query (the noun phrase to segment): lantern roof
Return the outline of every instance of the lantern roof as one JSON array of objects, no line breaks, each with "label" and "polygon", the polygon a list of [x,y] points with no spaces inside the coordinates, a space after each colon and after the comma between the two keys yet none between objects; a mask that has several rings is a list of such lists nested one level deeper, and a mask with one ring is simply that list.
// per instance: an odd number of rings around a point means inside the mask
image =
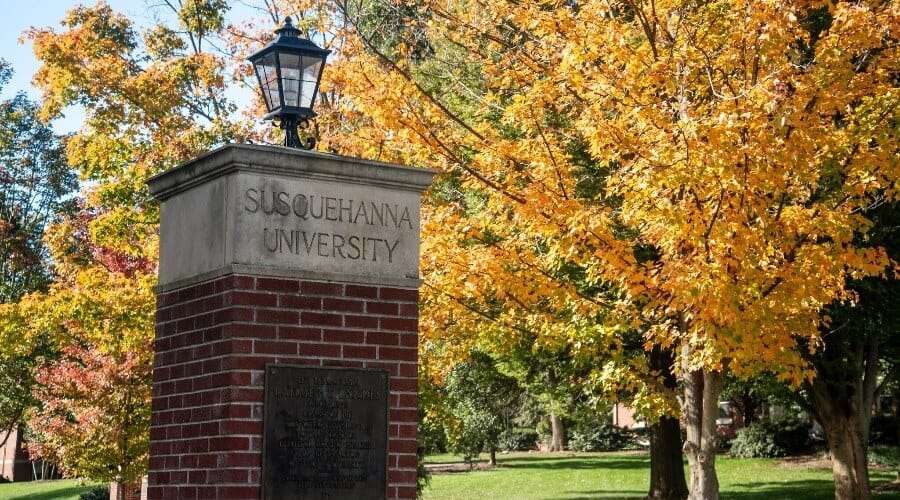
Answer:
[{"label": "lantern roof", "polygon": [[278,36],[268,44],[248,57],[248,60],[253,61],[271,52],[280,50],[304,54],[317,55],[324,57],[330,54],[331,50],[323,49],[310,40],[305,38],[300,37],[300,31],[293,25],[291,17],[286,17],[284,25],[275,31]]}]

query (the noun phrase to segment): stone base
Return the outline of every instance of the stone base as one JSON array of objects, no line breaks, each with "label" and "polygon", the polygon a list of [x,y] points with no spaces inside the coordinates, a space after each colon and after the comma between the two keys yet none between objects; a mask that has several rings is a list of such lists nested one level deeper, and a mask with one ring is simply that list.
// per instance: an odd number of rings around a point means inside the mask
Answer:
[{"label": "stone base", "polygon": [[267,363],[387,369],[390,376],[387,499],[411,499],[416,497],[417,346],[417,289],[238,275],[234,274],[158,294],[153,392],[148,499],[260,499],[262,411],[264,370]]}]

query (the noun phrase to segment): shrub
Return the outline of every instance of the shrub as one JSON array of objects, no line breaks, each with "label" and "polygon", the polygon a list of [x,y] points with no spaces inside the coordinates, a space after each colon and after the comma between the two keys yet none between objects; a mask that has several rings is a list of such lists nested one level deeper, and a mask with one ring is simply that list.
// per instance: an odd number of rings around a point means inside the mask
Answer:
[{"label": "shrub", "polygon": [[743,458],[771,458],[797,454],[809,451],[811,443],[809,436],[810,425],[806,423],[792,418],[773,422],[767,421],[758,422],[737,431],[736,436],[732,442],[730,452],[732,456]]},{"label": "shrub", "polygon": [[473,412],[468,417],[464,425],[459,428],[452,435],[448,435],[448,448],[451,452],[461,455],[464,461],[472,467],[477,460],[480,453],[490,448],[490,444],[495,439],[492,434],[493,427],[496,423],[491,416],[484,412]]},{"label": "shrub", "polygon": [[751,424],[753,425],[737,430],[735,439],[731,442],[730,454],[735,457],[743,458],[764,457],[772,457],[783,456],[784,452],[775,444],[774,435],[765,426],[757,424]]},{"label": "shrub", "polygon": [[589,428],[581,428],[573,430],[569,439],[569,449],[580,452],[599,451],[613,451],[622,450],[633,443],[632,433],[625,429],[620,428],[608,423],[604,423],[595,427]]},{"label": "shrub", "polygon": [[869,448],[868,458],[870,464],[885,467],[897,468],[900,469],[900,447],[882,446],[874,446]]},{"label": "shrub", "polygon": [[789,456],[810,452],[812,443],[810,437],[811,426],[808,422],[797,419],[783,419],[772,423],[776,444],[784,450],[785,454]]},{"label": "shrub", "polygon": [[108,486],[104,486],[96,486],[87,491],[83,493],[79,496],[79,500],[109,500],[110,496]]},{"label": "shrub", "polygon": [[516,428],[512,428],[504,431],[499,438],[499,446],[501,450],[508,451],[526,451],[534,449],[539,438],[538,432],[532,429]]},{"label": "shrub", "polygon": [[651,427],[646,426],[639,428],[634,428],[629,430],[630,438],[629,447],[640,448],[649,448],[652,432]]},{"label": "shrub", "polygon": [[423,491],[430,483],[431,478],[430,473],[425,466],[424,456],[425,457],[424,447],[417,447],[416,492],[416,498],[422,498]]}]

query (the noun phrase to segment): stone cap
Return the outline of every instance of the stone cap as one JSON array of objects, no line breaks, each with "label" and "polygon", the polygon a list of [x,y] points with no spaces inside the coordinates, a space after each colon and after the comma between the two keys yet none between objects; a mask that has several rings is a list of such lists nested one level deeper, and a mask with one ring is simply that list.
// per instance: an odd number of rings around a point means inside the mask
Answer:
[{"label": "stone cap", "polygon": [[162,201],[193,187],[221,176],[240,171],[264,174],[274,174],[289,177],[320,179],[354,184],[371,185],[421,192],[427,188],[436,174],[434,170],[407,167],[399,165],[279,146],[231,143],[220,147],[147,180],[151,193],[157,200]]}]

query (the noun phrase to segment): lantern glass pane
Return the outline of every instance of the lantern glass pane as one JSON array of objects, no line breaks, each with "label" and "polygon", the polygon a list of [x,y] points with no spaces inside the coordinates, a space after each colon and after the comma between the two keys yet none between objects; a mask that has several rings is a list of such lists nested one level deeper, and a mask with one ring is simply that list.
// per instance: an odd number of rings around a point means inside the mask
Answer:
[{"label": "lantern glass pane", "polygon": [[314,56],[303,56],[302,81],[302,88],[300,106],[304,108],[312,108],[319,76],[322,65],[322,58]]},{"label": "lantern glass pane", "polygon": [[276,67],[275,54],[271,53],[258,60],[255,64],[256,73],[262,86],[262,91],[268,111],[271,111],[276,108],[280,107],[280,101],[278,95],[278,87]]},{"label": "lantern glass pane", "polygon": [[296,107],[299,106],[300,94],[300,77],[301,73],[300,62],[301,59],[299,55],[282,53],[278,56],[281,64],[281,71],[282,85],[284,96],[284,105]]}]

